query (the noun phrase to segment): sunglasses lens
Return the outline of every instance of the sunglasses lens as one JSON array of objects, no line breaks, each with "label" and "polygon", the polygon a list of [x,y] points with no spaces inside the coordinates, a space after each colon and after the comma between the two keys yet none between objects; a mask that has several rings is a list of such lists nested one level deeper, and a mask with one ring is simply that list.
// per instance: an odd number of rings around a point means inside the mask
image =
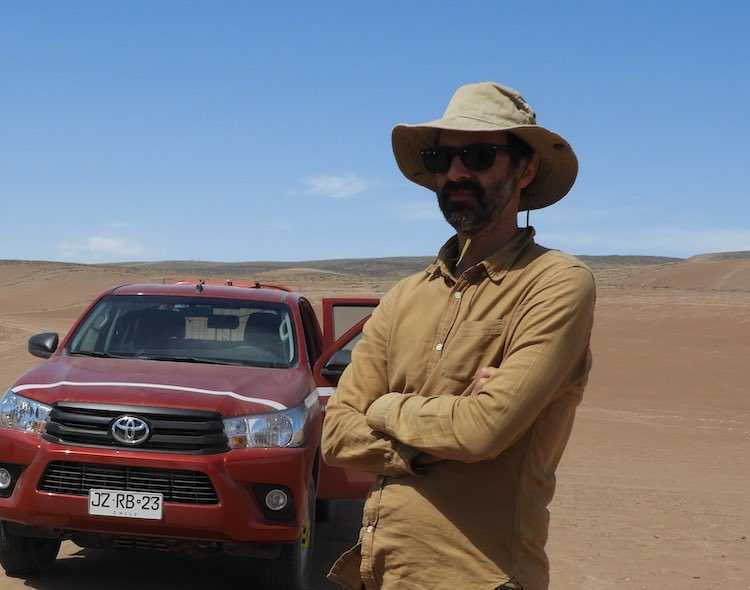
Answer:
[{"label": "sunglasses lens", "polygon": [[426,170],[431,173],[446,173],[449,169],[454,156],[459,155],[464,166],[468,169],[474,171],[481,171],[489,169],[494,164],[496,157],[496,148],[501,147],[490,144],[478,143],[464,146],[463,148],[457,148],[445,146],[422,150],[420,153]]},{"label": "sunglasses lens", "polygon": [[426,170],[431,173],[444,173],[449,169],[451,156],[446,149],[437,148],[435,149],[428,149],[421,152],[423,163]]},{"label": "sunglasses lens", "polygon": [[475,171],[480,171],[488,169],[494,164],[496,152],[492,146],[487,144],[474,144],[466,146],[463,150],[462,159],[465,166],[469,169]]}]

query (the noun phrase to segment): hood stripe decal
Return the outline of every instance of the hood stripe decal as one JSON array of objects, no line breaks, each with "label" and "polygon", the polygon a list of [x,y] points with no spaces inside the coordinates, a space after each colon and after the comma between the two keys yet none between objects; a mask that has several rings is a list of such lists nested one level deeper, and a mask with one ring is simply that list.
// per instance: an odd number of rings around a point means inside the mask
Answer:
[{"label": "hood stripe decal", "polygon": [[80,387],[133,387],[195,393],[210,395],[230,397],[238,400],[266,406],[279,411],[287,409],[287,406],[277,402],[264,399],[245,396],[229,391],[219,391],[164,384],[140,383],[106,382],[85,382],[59,381],[59,382],[47,384],[27,384],[16,386],[11,389],[15,392],[19,392],[31,389],[48,389],[65,386]]}]

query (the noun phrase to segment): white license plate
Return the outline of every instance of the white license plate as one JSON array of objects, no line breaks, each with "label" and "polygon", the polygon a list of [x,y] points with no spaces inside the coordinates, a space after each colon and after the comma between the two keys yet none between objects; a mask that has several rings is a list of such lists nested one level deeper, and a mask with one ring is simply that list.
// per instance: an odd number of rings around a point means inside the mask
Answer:
[{"label": "white license plate", "polygon": [[147,493],[102,489],[90,489],[88,499],[88,511],[90,515],[98,515],[131,518],[150,519],[161,519],[163,510],[163,493]]}]

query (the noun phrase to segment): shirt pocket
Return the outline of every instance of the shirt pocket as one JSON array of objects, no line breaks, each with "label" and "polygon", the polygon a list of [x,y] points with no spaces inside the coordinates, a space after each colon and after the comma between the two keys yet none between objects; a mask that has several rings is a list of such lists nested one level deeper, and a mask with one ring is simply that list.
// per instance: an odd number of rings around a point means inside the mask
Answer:
[{"label": "shirt pocket", "polygon": [[502,353],[505,323],[504,319],[494,319],[492,320],[466,320],[460,323],[444,348],[441,360],[441,374],[445,377],[463,382],[467,385],[479,367],[488,365],[497,366]]}]

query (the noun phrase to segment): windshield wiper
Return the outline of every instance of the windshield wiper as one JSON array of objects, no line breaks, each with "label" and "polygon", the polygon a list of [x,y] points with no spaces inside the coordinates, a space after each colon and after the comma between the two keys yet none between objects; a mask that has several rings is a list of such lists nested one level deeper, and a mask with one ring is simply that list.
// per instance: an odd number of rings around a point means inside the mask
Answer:
[{"label": "windshield wiper", "polygon": [[237,365],[242,364],[230,361],[216,360],[194,357],[157,355],[139,355],[134,358],[145,360],[180,362],[185,362],[206,364],[229,365]]},{"label": "windshield wiper", "polygon": [[121,355],[108,353],[104,352],[86,351],[70,351],[69,354],[74,355],[86,356],[102,358],[132,358],[132,355]]}]

